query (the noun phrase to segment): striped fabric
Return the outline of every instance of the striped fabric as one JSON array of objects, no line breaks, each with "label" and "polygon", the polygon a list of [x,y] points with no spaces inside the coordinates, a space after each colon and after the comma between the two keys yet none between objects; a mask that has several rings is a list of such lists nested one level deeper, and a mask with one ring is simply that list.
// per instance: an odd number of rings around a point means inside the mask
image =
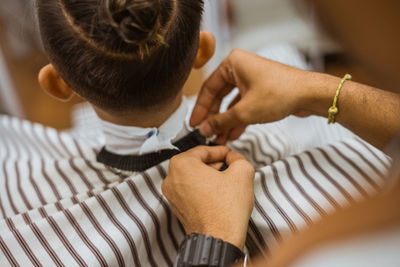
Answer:
[{"label": "striped fabric", "polygon": [[[172,266],[178,247],[184,236],[184,231],[173,214],[166,199],[162,196],[161,185],[168,172],[168,160],[141,173],[127,172],[111,168],[96,162],[96,154],[100,148],[66,133],[2,115],[0,124],[0,266]],[[286,121],[268,125],[251,126],[240,139],[232,143],[230,147],[243,153],[256,168],[255,185],[255,207],[251,218],[247,244],[251,253],[264,249],[266,256],[285,238],[332,212],[373,194],[382,186],[391,161],[381,152],[341,128],[326,128],[326,122],[315,118],[307,120],[296,120],[291,118]]]}]

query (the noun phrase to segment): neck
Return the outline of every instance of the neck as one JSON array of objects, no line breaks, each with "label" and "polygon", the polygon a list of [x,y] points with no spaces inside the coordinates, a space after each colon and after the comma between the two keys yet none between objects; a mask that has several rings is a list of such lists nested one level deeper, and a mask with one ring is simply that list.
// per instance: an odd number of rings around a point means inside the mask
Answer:
[{"label": "neck", "polygon": [[108,122],[124,126],[132,126],[144,128],[157,128],[161,126],[179,107],[182,101],[182,94],[179,94],[171,103],[161,108],[157,107],[152,110],[144,111],[136,111],[127,113],[119,114],[111,112],[105,111],[97,107],[93,106],[94,110],[101,119]]}]

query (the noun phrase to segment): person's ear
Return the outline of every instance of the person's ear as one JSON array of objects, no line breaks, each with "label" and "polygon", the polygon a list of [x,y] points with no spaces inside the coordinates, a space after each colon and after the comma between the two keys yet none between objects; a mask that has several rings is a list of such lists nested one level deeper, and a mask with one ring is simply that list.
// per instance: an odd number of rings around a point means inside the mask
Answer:
[{"label": "person's ear", "polygon": [[194,68],[200,68],[202,67],[211,59],[215,52],[215,40],[214,36],[210,33],[209,32],[201,31],[200,34],[199,44],[199,48],[194,64]]},{"label": "person's ear", "polygon": [[74,92],[65,82],[60,76],[59,74],[53,66],[53,65],[49,64],[42,68],[39,74],[38,79],[39,83],[43,90],[44,90],[51,95],[62,101],[67,101],[71,99],[74,94]]}]

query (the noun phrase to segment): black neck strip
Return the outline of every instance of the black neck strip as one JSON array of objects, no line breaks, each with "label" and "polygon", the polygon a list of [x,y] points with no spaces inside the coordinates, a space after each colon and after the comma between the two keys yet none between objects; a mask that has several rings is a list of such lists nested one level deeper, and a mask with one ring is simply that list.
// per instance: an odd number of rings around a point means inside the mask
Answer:
[{"label": "black neck strip", "polygon": [[201,135],[198,130],[192,132],[186,136],[175,143],[173,145],[180,149],[178,150],[174,149],[162,150],[158,152],[155,152],[142,155],[118,155],[107,151],[104,146],[97,156],[97,161],[109,166],[122,170],[140,172],[144,171],[163,162],[180,153],[188,150],[197,146],[206,144],[206,138]]}]

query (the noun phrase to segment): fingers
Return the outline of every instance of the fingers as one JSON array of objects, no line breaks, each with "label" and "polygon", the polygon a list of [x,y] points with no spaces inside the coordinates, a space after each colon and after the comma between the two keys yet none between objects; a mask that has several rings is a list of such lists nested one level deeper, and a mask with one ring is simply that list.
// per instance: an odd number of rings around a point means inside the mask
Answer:
[{"label": "fingers", "polygon": [[243,134],[246,129],[246,126],[240,126],[237,126],[226,133],[222,133],[222,134],[217,136],[217,137],[213,142],[216,144],[221,145],[225,145],[228,141],[232,141],[237,139]]},{"label": "fingers", "polygon": [[228,133],[224,133],[222,134],[217,136],[217,137],[213,142],[216,144],[221,145],[225,145],[227,143],[228,139]]},{"label": "fingers", "polygon": [[254,176],[254,168],[247,160],[243,155],[237,152],[233,151],[232,151],[228,153],[228,154],[225,161],[228,166],[228,168],[225,172],[230,172],[237,175],[237,174],[241,174],[244,176],[253,178]]},{"label": "fingers", "polygon": [[207,165],[218,171],[221,169],[224,164],[223,162],[219,162],[215,163],[212,163]]},{"label": "fingers", "polygon": [[229,73],[229,63],[226,59],[209,78],[205,82],[202,87],[198,96],[196,104],[193,110],[192,116],[190,122],[190,126],[196,126],[200,124],[210,113],[212,111],[216,112],[217,110],[216,106],[220,107],[219,106],[224,96],[225,96],[231,91],[235,88],[235,83],[233,79]]},{"label": "fingers", "polygon": [[241,100],[242,97],[239,92],[239,95],[236,96],[234,100],[230,103],[228,109],[232,108],[234,106]]},{"label": "fingers", "polygon": [[223,133],[228,134],[232,128],[234,128],[237,126],[246,124],[242,122],[242,115],[239,113],[244,113],[243,107],[246,107],[241,103],[245,103],[243,101],[238,103],[237,104],[223,113],[210,116],[209,118],[200,125],[200,133],[203,135],[208,137],[214,135],[219,135]]},{"label": "fingers", "polygon": [[208,164],[213,163],[219,162],[223,162],[229,152],[229,148],[225,146],[216,146],[212,147],[204,146],[200,146],[193,149],[192,149],[187,152],[180,155],[180,156],[189,155],[196,158],[201,161]]},{"label": "fingers", "polygon": [[246,130],[246,126],[241,125],[236,127],[230,132],[230,133],[228,137],[228,140],[235,140],[239,138],[244,132]]},{"label": "fingers", "polygon": [[228,166],[230,166],[236,162],[240,160],[244,160],[247,161],[245,157],[241,154],[235,151],[230,151],[227,155],[225,161]]}]

